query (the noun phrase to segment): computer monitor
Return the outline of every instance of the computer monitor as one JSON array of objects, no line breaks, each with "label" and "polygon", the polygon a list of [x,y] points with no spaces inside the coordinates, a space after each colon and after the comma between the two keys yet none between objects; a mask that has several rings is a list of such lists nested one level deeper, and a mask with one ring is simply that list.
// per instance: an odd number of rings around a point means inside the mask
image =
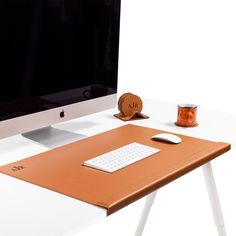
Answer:
[{"label": "computer monitor", "polygon": [[1,80],[0,93],[0,138],[22,133],[26,136],[53,147],[64,143],[72,141],[79,137],[67,133],[62,134],[57,130],[48,127],[54,124],[113,107],[116,103],[118,66],[119,29],[120,21],[120,0],[1,0],[0,5],[0,76]]}]

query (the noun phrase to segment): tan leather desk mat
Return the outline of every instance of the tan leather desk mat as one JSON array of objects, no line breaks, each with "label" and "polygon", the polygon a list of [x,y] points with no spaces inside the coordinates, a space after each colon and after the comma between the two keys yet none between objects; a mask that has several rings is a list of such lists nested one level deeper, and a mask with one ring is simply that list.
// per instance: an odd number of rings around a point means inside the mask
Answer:
[{"label": "tan leather desk mat", "polygon": [[[52,190],[63,194],[107,209],[107,214],[110,214],[153,191],[222,154],[230,149],[230,145],[222,142],[214,142],[177,134],[184,140],[179,144],[170,144],[154,141],[149,138],[162,131],[139,126],[127,125],[121,127],[51,150],[32,157],[28,158],[0,167],[0,172]],[[152,146],[161,150],[160,152],[118,171],[112,173],[108,173],[91,168],[83,166],[83,162],[98,155],[112,150],[132,142],[136,142]]]}]

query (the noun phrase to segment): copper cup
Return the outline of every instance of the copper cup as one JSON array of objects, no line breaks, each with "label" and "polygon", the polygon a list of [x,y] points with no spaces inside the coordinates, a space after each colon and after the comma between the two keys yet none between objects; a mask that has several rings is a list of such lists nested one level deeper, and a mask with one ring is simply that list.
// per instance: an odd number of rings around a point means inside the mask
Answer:
[{"label": "copper cup", "polygon": [[186,127],[194,127],[198,125],[196,120],[197,114],[197,106],[193,104],[178,104],[178,109],[177,122],[175,123],[177,126]]}]

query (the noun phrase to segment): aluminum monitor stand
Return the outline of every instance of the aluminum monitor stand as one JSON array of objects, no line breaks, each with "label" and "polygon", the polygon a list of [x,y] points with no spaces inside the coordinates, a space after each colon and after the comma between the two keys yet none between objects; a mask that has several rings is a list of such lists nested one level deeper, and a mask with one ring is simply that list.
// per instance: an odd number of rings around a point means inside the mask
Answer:
[{"label": "aluminum monitor stand", "polygon": [[80,134],[75,133],[55,128],[51,126],[50,126],[43,128],[32,131],[25,133],[22,134],[22,136],[33,141],[46,147],[51,149],[68,144],[79,140],[87,137],[86,135]]}]

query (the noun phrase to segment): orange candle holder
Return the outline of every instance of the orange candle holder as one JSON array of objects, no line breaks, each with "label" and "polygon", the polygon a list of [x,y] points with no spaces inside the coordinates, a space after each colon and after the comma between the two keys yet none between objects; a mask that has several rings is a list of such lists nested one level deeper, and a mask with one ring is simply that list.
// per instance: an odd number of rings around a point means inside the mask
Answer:
[{"label": "orange candle holder", "polygon": [[178,108],[177,121],[174,123],[178,126],[185,127],[196,127],[198,124],[196,120],[197,114],[197,105],[191,104],[178,104]]}]

